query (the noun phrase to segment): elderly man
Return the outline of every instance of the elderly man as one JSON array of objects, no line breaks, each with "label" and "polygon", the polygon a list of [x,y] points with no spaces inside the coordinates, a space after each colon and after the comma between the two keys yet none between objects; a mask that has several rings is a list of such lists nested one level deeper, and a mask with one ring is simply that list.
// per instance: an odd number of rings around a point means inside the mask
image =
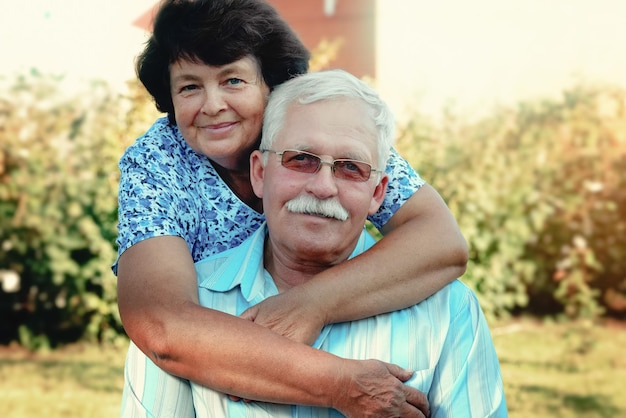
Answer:
[{"label": "elderly man", "polygon": [[[236,315],[266,298],[304,282],[320,271],[358,255],[373,244],[373,239],[364,229],[365,217],[376,212],[383,198],[387,182],[384,170],[394,134],[394,121],[387,107],[367,85],[345,72],[337,70],[304,75],[285,83],[272,93],[265,115],[261,149],[251,154],[251,177],[255,193],[262,198],[267,223],[238,248],[197,263],[200,302],[204,305]],[[507,415],[499,364],[486,322],[474,294],[457,280],[418,305],[377,317],[327,326],[313,346],[341,357],[356,359],[377,359],[417,371],[408,384],[427,394],[433,417],[503,417]],[[197,416],[253,416],[258,417],[295,416],[341,416],[336,410],[255,402],[233,402],[223,394],[192,384],[194,405]]]},{"label": "elderly man", "polygon": [[[250,157],[252,186],[256,195],[262,199],[266,223],[240,246],[196,263],[201,305],[237,316],[262,300],[303,283],[321,271],[358,255],[373,245],[374,239],[363,229],[367,216],[376,212],[382,201],[387,185],[387,177],[384,170],[394,136],[394,119],[387,106],[369,86],[346,72],[335,70],[302,75],[281,85],[271,94],[265,113],[261,148]],[[406,384],[427,395],[432,417],[506,417],[507,413],[499,364],[486,322],[474,294],[459,281],[455,281],[423,302],[403,310],[361,320],[327,325],[313,347],[346,359],[394,364],[416,372]],[[158,382],[145,382],[161,388],[160,396],[171,401],[163,407],[171,417],[324,417],[343,416],[336,409],[308,406],[236,401],[227,395],[193,383],[181,388],[181,381],[164,378]],[[381,388],[356,393],[345,379],[344,370],[337,370],[336,405],[358,405],[356,398],[366,393],[395,401]],[[418,416],[422,413],[408,403],[397,406],[392,416]],[[353,409],[343,412],[355,416],[367,416]],[[310,387],[310,393],[322,393],[322,388]],[[131,350],[130,356],[142,354]],[[193,411],[189,399],[189,392],[193,401]]]}]

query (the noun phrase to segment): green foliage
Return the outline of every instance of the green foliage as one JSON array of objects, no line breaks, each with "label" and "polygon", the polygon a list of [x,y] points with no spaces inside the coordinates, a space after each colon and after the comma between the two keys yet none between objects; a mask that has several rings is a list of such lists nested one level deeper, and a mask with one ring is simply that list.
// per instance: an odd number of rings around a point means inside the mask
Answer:
[{"label": "green foliage", "polygon": [[[496,109],[491,116],[474,123],[462,122],[449,111],[440,125],[417,115],[401,129],[397,147],[447,201],[470,245],[470,265],[463,280],[476,291],[488,316],[503,316],[520,309],[543,309],[546,301],[552,312],[572,317],[596,317],[606,310],[618,314],[626,309],[626,91],[608,86],[577,86],[565,92],[560,99],[522,103],[515,109]],[[116,93],[104,83],[94,82],[70,95],[65,79],[33,73],[8,80],[0,79],[0,316],[0,343],[18,340],[28,348],[45,348],[76,339],[111,341],[123,334],[116,306],[115,278],[109,267],[116,257],[118,160],[126,146],[144,131],[158,115],[139,83],[129,83],[127,95]]]},{"label": "green foliage", "polygon": [[606,308],[616,312],[626,309],[626,230],[626,91],[605,86],[577,86],[564,92],[562,99],[521,103],[517,109],[497,109],[493,116],[472,124],[459,122],[449,112],[441,128],[417,118],[404,129],[399,144],[401,151],[440,192],[455,215],[470,246],[470,265],[463,280],[476,290],[488,315],[502,316],[519,307],[545,308],[540,303],[547,301],[552,312],[561,312],[571,317],[596,317]]},{"label": "green foliage", "polygon": [[[109,268],[116,255],[117,190],[118,178],[117,162],[123,150],[148,124],[145,115],[146,103],[116,94],[104,83],[92,82],[85,91],[79,91],[73,95],[63,94],[65,87],[63,78],[42,75],[34,71],[29,75],[3,82],[0,93],[0,270],[15,273],[20,277],[19,289],[0,290],[0,314],[5,319],[0,334],[0,342],[19,338],[24,345],[35,348],[83,337],[92,340],[114,339],[121,330],[117,313],[115,277]],[[131,95],[138,91],[137,86],[130,86]]]}]

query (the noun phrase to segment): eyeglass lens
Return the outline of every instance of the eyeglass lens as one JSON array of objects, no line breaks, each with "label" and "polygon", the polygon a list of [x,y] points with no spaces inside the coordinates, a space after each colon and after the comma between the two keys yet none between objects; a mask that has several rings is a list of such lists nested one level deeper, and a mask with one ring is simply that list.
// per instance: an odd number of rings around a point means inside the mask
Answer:
[{"label": "eyeglass lens", "polygon": [[[308,173],[315,173],[320,169],[322,164],[331,164],[326,162],[322,161],[320,157],[314,154],[302,151],[288,150],[282,152],[281,162],[283,166],[291,170]],[[347,159],[339,159],[333,161],[331,167],[335,177],[342,179],[353,181],[367,181],[371,173],[371,166],[367,163],[359,161]]]}]

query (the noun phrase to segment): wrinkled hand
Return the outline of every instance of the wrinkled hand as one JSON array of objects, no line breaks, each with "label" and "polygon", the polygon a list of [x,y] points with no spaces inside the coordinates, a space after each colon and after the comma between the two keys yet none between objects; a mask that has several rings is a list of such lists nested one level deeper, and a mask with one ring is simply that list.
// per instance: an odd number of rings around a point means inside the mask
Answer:
[{"label": "wrinkled hand", "polygon": [[[414,388],[402,383],[408,380],[414,373],[394,365],[376,360],[344,360],[348,366],[338,370],[335,395],[329,406],[338,410],[348,418],[425,418],[430,416],[429,403],[425,394]],[[234,401],[243,401],[248,402],[250,401],[232,395],[228,397]]]},{"label": "wrinkled hand", "polygon": [[340,380],[337,387],[344,389],[337,392],[332,406],[348,417],[375,417],[379,418],[392,417],[424,418],[430,416],[429,405],[426,395],[418,390],[402,383],[410,378],[413,373],[395,365],[375,360],[347,360],[346,363],[350,369],[342,369],[338,374]]},{"label": "wrinkled hand", "polygon": [[[406,418],[424,418],[430,415],[428,399],[425,394],[403,383],[412,377],[413,373],[395,365],[376,360],[344,360],[343,368],[337,371],[337,379],[331,406],[350,418],[366,418],[370,417],[383,418],[401,417]],[[240,317],[250,320],[294,341],[310,345],[316,340],[326,322],[325,312],[322,306],[313,302],[304,290],[304,286],[295,286],[288,291],[266,299],[245,311]],[[231,396],[231,400],[242,400],[237,397]]]},{"label": "wrinkled hand", "polygon": [[296,286],[290,290],[271,297],[248,309],[240,317],[250,320],[296,342],[312,345],[316,340],[325,324],[325,314],[321,308],[310,300],[301,286]]}]

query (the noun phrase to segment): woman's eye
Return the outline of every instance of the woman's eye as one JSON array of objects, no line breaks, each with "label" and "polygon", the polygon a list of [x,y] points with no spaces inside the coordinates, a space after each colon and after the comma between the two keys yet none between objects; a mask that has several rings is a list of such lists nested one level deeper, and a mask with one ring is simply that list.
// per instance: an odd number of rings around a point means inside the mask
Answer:
[{"label": "woman's eye", "polygon": [[242,80],[238,78],[231,78],[227,80],[227,84],[230,85],[238,85],[243,83],[243,80]]},{"label": "woman's eye", "polygon": [[186,86],[182,86],[180,89],[181,92],[185,92],[192,91],[198,88],[198,86],[196,85],[185,85]]}]

